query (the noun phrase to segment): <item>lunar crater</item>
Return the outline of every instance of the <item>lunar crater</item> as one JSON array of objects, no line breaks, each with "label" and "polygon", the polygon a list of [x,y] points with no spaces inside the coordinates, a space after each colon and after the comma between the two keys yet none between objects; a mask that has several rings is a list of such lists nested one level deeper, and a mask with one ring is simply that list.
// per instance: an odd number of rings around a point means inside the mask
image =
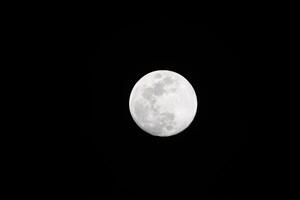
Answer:
[{"label": "lunar crater", "polygon": [[172,79],[170,76],[166,76],[163,80],[165,83],[169,85],[170,84],[174,83],[173,77]]},{"label": "lunar crater", "polygon": [[163,76],[159,73],[156,73],[154,77],[157,79],[159,79]]}]

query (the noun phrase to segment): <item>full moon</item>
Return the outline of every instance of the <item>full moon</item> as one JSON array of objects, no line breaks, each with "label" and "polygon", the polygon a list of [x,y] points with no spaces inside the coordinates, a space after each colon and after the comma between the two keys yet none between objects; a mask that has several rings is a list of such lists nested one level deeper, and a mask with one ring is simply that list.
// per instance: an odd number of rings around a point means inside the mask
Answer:
[{"label": "full moon", "polygon": [[186,129],[191,123],[196,115],[197,107],[197,99],[196,94],[191,84],[181,75],[175,72],[167,70],[157,70],[144,75],[134,86],[131,92],[129,100],[129,108],[132,118],[139,127],[146,132],[154,136],[171,136],[179,133]]}]

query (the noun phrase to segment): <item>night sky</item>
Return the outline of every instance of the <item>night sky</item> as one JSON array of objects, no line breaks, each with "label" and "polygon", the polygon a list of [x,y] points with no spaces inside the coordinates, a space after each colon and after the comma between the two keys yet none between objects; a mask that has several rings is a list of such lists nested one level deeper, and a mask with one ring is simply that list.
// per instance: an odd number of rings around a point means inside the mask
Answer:
[{"label": "night sky", "polygon": [[[79,107],[80,113],[80,136],[74,139],[73,150],[70,151],[74,175],[71,179],[75,195],[84,199],[103,199],[131,197],[139,197],[139,199],[155,198],[204,199],[245,199],[251,191],[251,166],[247,127],[248,123],[241,105],[241,70],[247,61],[247,42],[245,30],[241,19],[209,16],[204,18],[200,16],[193,15],[182,17],[178,15],[158,15],[148,16],[124,15],[108,17],[93,13],[81,22],[78,28],[79,33],[77,38],[80,42],[80,61],[83,65],[80,69]],[[154,137],[142,131],[134,122],[129,111],[129,95],[135,83],[144,75],[155,70],[172,70],[184,76],[194,87],[198,100],[198,109],[194,120],[189,127],[180,134],[170,137]]]}]

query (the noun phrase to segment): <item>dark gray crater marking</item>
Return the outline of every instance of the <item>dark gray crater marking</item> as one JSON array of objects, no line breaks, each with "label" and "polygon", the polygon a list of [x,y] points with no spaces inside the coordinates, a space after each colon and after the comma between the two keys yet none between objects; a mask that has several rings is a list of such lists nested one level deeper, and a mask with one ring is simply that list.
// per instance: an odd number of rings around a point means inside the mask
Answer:
[{"label": "dark gray crater marking", "polygon": [[162,77],[163,76],[159,73],[156,73],[154,77],[158,79]]},{"label": "dark gray crater marking", "polygon": [[141,120],[142,122],[146,122],[147,121],[148,111],[149,113],[147,106],[143,105],[141,102],[137,101],[136,103],[135,101],[134,108],[134,112],[137,118]]},{"label": "dark gray crater marking", "polygon": [[163,130],[165,129],[169,131],[170,131],[174,128],[173,125],[175,124],[174,121],[175,117],[174,114],[168,112],[164,112],[159,115],[159,120],[154,126],[146,125],[146,128],[150,130],[151,130],[152,133],[157,135],[158,134],[163,134]]},{"label": "dark gray crater marking", "polygon": [[142,94],[142,97],[150,103],[151,109],[153,109],[155,113],[154,114],[158,113],[157,112],[157,108],[154,107],[155,101],[156,103],[155,96],[160,96],[167,92],[168,91],[164,89],[164,83],[162,81],[158,81],[160,82],[155,83],[153,87],[149,87],[145,88]]},{"label": "dark gray crater marking", "polygon": [[[145,123],[145,126],[144,126],[147,130],[151,130],[154,134],[162,134],[164,129],[171,131],[174,127],[172,126],[176,123],[174,123],[175,115],[169,112],[159,113],[158,108],[157,109],[154,105],[156,101],[155,97],[163,95],[165,93],[166,93],[170,92],[166,90],[165,87],[167,85],[173,84],[175,80],[169,76],[167,76],[153,85],[152,87],[148,87],[144,88],[142,95],[143,98],[150,103],[150,107],[147,107],[140,102],[136,102],[135,107],[135,113],[138,118],[143,122],[149,122],[146,117],[149,115],[150,109],[154,111],[153,115],[158,117],[158,121],[151,126],[150,123]],[[160,75],[161,77],[160,73],[155,75]],[[169,91],[172,92],[172,90]]]},{"label": "dark gray crater marking", "polygon": [[[151,101],[151,99],[154,99],[154,95],[157,96],[163,95],[164,93],[168,93],[168,92],[165,88],[165,86],[169,85],[174,83],[174,81],[169,75],[162,80],[156,83],[155,83],[153,87],[149,87],[145,88],[142,95],[146,100]],[[159,75],[161,74],[157,74],[155,75]]]},{"label": "dark gray crater marking", "polygon": [[161,82],[159,82],[155,84],[153,89],[154,95],[159,96],[166,92],[168,92],[164,89],[164,85],[166,85]]},{"label": "dark gray crater marking", "polygon": [[163,79],[163,80],[167,85],[170,84],[174,83],[173,77],[172,79],[170,76],[168,76]]}]

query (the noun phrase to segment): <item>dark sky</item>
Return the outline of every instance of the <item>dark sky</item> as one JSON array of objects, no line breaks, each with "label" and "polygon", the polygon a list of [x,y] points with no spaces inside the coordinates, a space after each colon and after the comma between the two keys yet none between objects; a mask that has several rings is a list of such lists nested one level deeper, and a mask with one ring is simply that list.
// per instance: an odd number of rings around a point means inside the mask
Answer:
[{"label": "dark sky", "polygon": [[[242,19],[223,16],[195,16],[165,15],[141,16],[121,15],[109,17],[93,13],[78,25],[81,58],[82,62],[79,93],[80,99],[80,137],[75,139],[72,155],[76,177],[72,179],[76,194],[84,199],[104,199],[128,197],[151,198],[163,197],[185,199],[195,198],[214,199],[245,199],[251,188],[251,166],[247,127],[247,119],[241,109],[241,76],[240,71],[247,62],[249,50],[245,23]],[[198,99],[198,108],[196,116],[190,127],[180,134],[166,138],[153,137],[143,131],[134,123],[129,112],[128,104],[130,92],[137,80],[147,73],[159,69],[172,70],[184,76],[194,86]]]}]

